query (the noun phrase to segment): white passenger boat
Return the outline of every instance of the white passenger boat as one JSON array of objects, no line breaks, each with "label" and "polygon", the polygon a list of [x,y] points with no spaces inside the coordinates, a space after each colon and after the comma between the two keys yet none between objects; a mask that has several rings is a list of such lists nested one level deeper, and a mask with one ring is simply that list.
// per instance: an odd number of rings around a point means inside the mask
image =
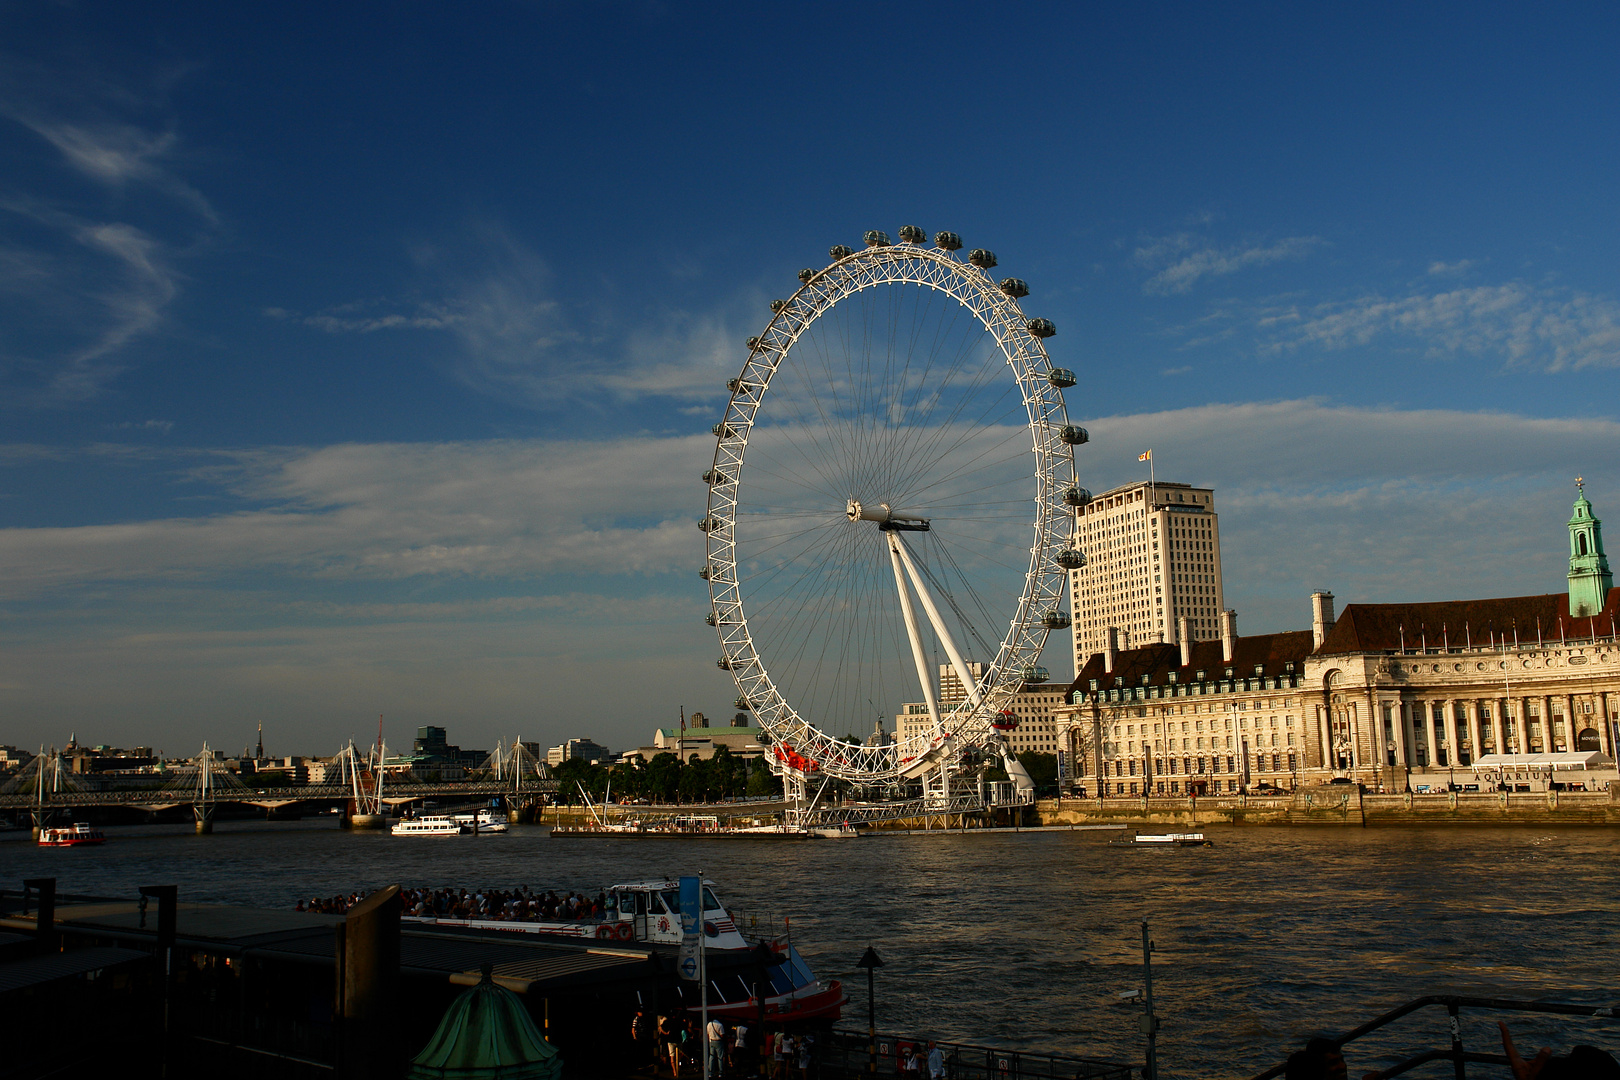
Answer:
[{"label": "white passenger boat", "polygon": [[461,825],[466,826],[480,834],[495,833],[504,833],[508,831],[508,824],[502,812],[490,807],[481,807],[474,813],[462,813],[453,815],[452,820]]},{"label": "white passenger boat", "polygon": [[463,825],[450,817],[439,815],[403,819],[395,824],[390,831],[394,836],[454,836],[472,833],[472,825]]},{"label": "white passenger boat", "polygon": [[[551,935],[592,941],[602,947],[628,947],[636,943],[674,949],[682,941],[678,880],[657,879],[609,886],[605,891],[606,911],[603,920],[545,921],[446,918],[434,916],[402,916],[402,922],[494,931]],[[766,976],[771,986],[764,1004],[768,1019],[776,1023],[817,1018],[838,1019],[847,998],[839,981],[819,981],[785,936],[763,935],[776,959]],[[713,953],[740,953],[754,948],[712,890],[713,882],[702,882],[702,929],[705,947]],[[710,979],[709,1014],[751,1020],[758,1014],[759,1002],[751,997],[750,985],[736,974]],[[694,995],[690,1008],[695,1012],[698,1006]]]}]

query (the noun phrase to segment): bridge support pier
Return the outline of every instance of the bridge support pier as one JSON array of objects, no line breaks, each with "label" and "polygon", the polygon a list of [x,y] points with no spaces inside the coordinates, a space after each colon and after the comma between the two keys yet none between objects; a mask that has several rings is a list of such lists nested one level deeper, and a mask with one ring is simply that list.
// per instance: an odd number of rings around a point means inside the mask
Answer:
[{"label": "bridge support pier", "polygon": [[31,839],[37,841],[43,829],[49,826],[56,814],[56,810],[40,808],[30,811],[31,823]]},{"label": "bridge support pier", "polygon": [[195,830],[196,835],[204,835],[213,833],[213,824],[214,806],[194,804]]}]

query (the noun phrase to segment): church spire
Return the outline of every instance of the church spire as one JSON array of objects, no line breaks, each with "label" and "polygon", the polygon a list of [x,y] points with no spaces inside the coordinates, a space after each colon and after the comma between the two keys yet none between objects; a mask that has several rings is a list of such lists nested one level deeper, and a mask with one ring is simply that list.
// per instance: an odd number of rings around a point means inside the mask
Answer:
[{"label": "church spire", "polygon": [[258,732],[256,751],[256,760],[262,760],[264,756],[262,733],[262,719],[257,724],[257,734]]},{"label": "church spire", "polygon": [[1603,547],[1600,520],[1593,516],[1591,503],[1584,494],[1584,478],[1576,477],[1578,496],[1574,504],[1572,517],[1568,523],[1570,542],[1569,570],[1568,577],[1570,614],[1577,617],[1594,615],[1604,608],[1613,580]]}]

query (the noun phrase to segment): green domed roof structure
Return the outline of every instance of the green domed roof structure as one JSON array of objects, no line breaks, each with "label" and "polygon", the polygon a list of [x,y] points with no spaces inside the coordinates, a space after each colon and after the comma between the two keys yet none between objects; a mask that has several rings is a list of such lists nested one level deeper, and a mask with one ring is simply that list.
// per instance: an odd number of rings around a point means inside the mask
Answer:
[{"label": "green domed roof structure", "polygon": [[558,1051],[545,1041],[519,996],[493,982],[491,968],[484,967],[482,981],[453,1001],[426,1047],[414,1058],[406,1074],[409,1080],[560,1080],[564,1063]]}]

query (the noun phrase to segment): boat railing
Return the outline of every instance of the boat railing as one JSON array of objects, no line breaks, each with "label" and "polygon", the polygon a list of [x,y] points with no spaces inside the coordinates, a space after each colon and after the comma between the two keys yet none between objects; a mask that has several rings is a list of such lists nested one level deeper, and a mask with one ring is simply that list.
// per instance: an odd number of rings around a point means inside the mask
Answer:
[{"label": "boat railing", "polygon": [[[1455,1080],[1466,1080],[1466,1063],[1506,1066],[1510,1064],[1506,1055],[1465,1050],[1462,1036],[1461,1009],[1478,1009],[1496,1012],[1532,1012],[1611,1021],[1620,1020],[1620,1005],[1595,1006],[1590,1004],[1451,995],[1431,995],[1412,1000],[1334,1039],[1341,1047],[1419,1010],[1432,1006],[1444,1007],[1448,1015],[1450,1045],[1448,1049],[1425,1051],[1398,1061],[1381,1070],[1363,1074],[1370,1079],[1395,1077],[1428,1062],[1446,1060],[1453,1062]],[[1282,1075],[1288,1068],[1285,1061],[1257,1075],[1253,1080],[1265,1080]]]},{"label": "boat railing", "polygon": [[770,912],[730,911],[732,919],[742,937],[750,942],[769,941],[785,938],[788,933],[787,919],[776,915]]},{"label": "boat railing", "polygon": [[[947,1076],[954,1080],[1131,1080],[1133,1070],[1129,1064],[1076,1056],[935,1040],[944,1057]],[[836,1029],[829,1031],[816,1049],[822,1076],[828,1078],[866,1076],[871,1062],[871,1040],[867,1032]],[[880,1034],[876,1037],[877,1075],[894,1075],[900,1053],[914,1050],[923,1057],[922,1074],[927,1074],[928,1039]]]}]

